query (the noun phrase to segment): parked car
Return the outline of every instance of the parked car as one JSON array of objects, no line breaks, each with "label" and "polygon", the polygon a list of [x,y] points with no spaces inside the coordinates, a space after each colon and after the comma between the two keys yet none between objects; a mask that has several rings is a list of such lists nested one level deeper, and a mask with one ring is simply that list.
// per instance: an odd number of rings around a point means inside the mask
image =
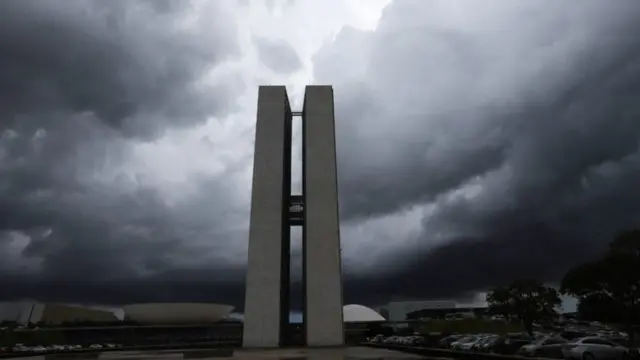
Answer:
[{"label": "parked car", "polygon": [[523,346],[532,343],[535,339],[527,335],[517,334],[513,334],[515,335],[504,336],[495,341],[492,347],[492,352],[505,355],[514,354]]},{"label": "parked car", "polygon": [[368,340],[370,341],[368,342],[375,343],[380,343],[384,341],[384,335],[380,334],[377,335],[372,338]]},{"label": "parked car", "polygon": [[589,336],[588,332],[577,330],[570,329],[566,329],[562,331],[561,331],[559,335],[564,338],[570,340],[578,339],[581,338]]},{"label": "parked car", "polygon": [[605,359],[609,360],[616,359],[614,360],[627,359],[629,356],[629,349],[623,346],[619,345],[600,337],[586,337],[577,339],[569,343],[565,344],[562,348],[563,358],[570,360],[596,360]]},{"label": "parked car", "polygon": [[462,350],[467,348],[474,344],[478,339],[480,337],[474,335],[470,336],[464,337],[456,341],[451,344],[451,349],[454,350],[462,351]]},{"label": "parked car", "polygon": [[500,341],[501,337],[497,335],[493,335],[485,342],[480,346],[479,347],[478,351],[484,353],[488,353],[495,352],[494,349],[496,344]]},{"label": "parked car", "polygon": [[391,336],[389,337],[388,337],[383,340],[382,341],[383,344],[397,344],[399,340],[400,337],[396,336]]},{"label": "parked car", "polygon": [[456,334],[454,335],[450,335],[443,338],[439,341],[439,345],[443,348],[450,348],[452,343],[463,337],[463,335]]},{"label": "parked car", "polygon": [[477,345],[482,343],[483,342],[487,339],[487,335],[481,335],[476,337],[472,340],[459,346],[459,350],[464,351],[473,351],[473,350]]},{"label": "parked car", "polygon": [[496,335],[490,335],[485,337],[474,345],[471,350],[475,352],[481,352],[486,353],[490,351],[491,347],[491,345],[500,337]]},{"label": "parked car", "polygon": [[567,343],[567,340],[560,337],[550,336],[551,337],[546,337],[529,344],[523,346],[519,349],[517,353],[521,355],[533,357],[539,357],[563,359],[562,346]]}]

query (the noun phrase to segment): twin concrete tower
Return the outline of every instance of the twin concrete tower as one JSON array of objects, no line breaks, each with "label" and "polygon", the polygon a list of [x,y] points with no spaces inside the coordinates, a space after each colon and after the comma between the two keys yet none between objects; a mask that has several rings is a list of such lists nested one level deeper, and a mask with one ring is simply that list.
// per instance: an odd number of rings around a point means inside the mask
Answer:
[{"label": "twin concrete tower", "polygon": [[[284,85],[259,87],[250,223],[249,250],[244,318],[243,346],[251,348],[279,347],[286,344],[288,335],[290,304],[290,226],[303,226],[303,330],[306,346],[338,346],[344,344],[342,297],[341,263],[333,90],[331,86],[306,86],[303,111],[292,113]],[[303,146],[303,190],[301,195],[291,195],[291,165],[292,119],[295,115],[302,118]]]}]

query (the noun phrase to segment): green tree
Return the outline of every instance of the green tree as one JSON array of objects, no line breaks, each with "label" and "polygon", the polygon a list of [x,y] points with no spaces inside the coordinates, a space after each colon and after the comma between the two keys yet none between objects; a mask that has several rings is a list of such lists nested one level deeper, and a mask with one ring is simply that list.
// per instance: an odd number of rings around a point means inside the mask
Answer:
[{"label": "green tree", "polygon": [[499,314],[509,318],[514,318],[521,321],[527,332],[533,336],[533,322],[539,321],[550,320],[557,315],[555,308],[562,303],[555,288],[548,287],[534,280],[517,280],[507,286],[496,288],[489,292],[487,298],[489,306],[489,311],[494,314]]},{"label": "green tree", "polygon": [[[640,230],[636,229],[622,232],[616,236],[605,253],[601,258],[580,265],[570,270],[562,280],[561,292],[574,296],[579,300],[578,312],[581,317],[591,320],[619,323],[629,326],[636,324],[640,321]],[[629,335],[633,336],[632,330]]]},{"label": "green tree", "polygon": [[577,311],[579,319],[589,321],[600,321],[606,323],[624,323],[624,310],[609,296],[596,293],[584,297],[579,300],[577,308]]}]

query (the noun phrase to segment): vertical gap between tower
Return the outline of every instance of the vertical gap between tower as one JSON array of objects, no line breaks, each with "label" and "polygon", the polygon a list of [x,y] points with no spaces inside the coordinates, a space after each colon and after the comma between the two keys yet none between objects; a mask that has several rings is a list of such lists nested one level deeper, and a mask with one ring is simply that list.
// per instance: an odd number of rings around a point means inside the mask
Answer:
[{"label": "vertical gap between tower", "polygon": [[307,212],[306,207],[306,188],[305,184],[306,174],[305,162],[306,156],[305,151],[306,145],[306,141],[304,117],[304,99],[303,102],[303,114],[299,121],[300,131],[300,142],[301,154],[300,158],[301,178],[300,182],[301,184],[301,190],[303,201],[305,207],[303,219],[304,223],[302,230],[301,242],[302,262],[302,293],[303,313],[302,340],[303,344],[307,345],[307,326],[308,322],[307,305],[307,290],[306,286],[307,272],[306,239],[306,216]]},{"label": "vertical gap between tower", "polygon": [[[302,254],[302,227],[296,226],[291,228],[291,291],[290,295],[291,301],[291,314],[292,326],[295,336],[295,343],[299,345],[303,344],[303,312],[304,306],[303,293]],[[291,195],[302,195],[302,170],[301,166],[302,154],[302,145],[301,122],[299,116],[294,116],[292,124],[292,150],[291,173]]]},{"label": "vertical gap between tower", "polygon": [[292,334],[294,336],[293,341],[296,345],[300,345],[302,333],[303,310],[302,291],[302,265],[301,238],[302,228],[297,226],[291,228],[291,273],[290,294],[291,304],[290,315]]}]

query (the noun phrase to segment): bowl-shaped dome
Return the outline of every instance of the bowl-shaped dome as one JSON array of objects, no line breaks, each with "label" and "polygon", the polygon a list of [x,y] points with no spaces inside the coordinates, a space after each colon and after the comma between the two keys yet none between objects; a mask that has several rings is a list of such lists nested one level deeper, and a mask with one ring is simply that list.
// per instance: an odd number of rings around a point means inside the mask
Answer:
[{"label": "bowl-shaped dome", "polygon": [[217,322],[221,320],[230,314],[234,307],[229,305],[205,303],[144,303],[127,305],[123,307],[126,319],[144,324],[193,324]]},{"label": "bowl-shaped dome", "polygon": [[343,306],[343,316],[344,322],[382,322],[387,320],[383,317],[373,309],[361,305],[353,304]]}]

